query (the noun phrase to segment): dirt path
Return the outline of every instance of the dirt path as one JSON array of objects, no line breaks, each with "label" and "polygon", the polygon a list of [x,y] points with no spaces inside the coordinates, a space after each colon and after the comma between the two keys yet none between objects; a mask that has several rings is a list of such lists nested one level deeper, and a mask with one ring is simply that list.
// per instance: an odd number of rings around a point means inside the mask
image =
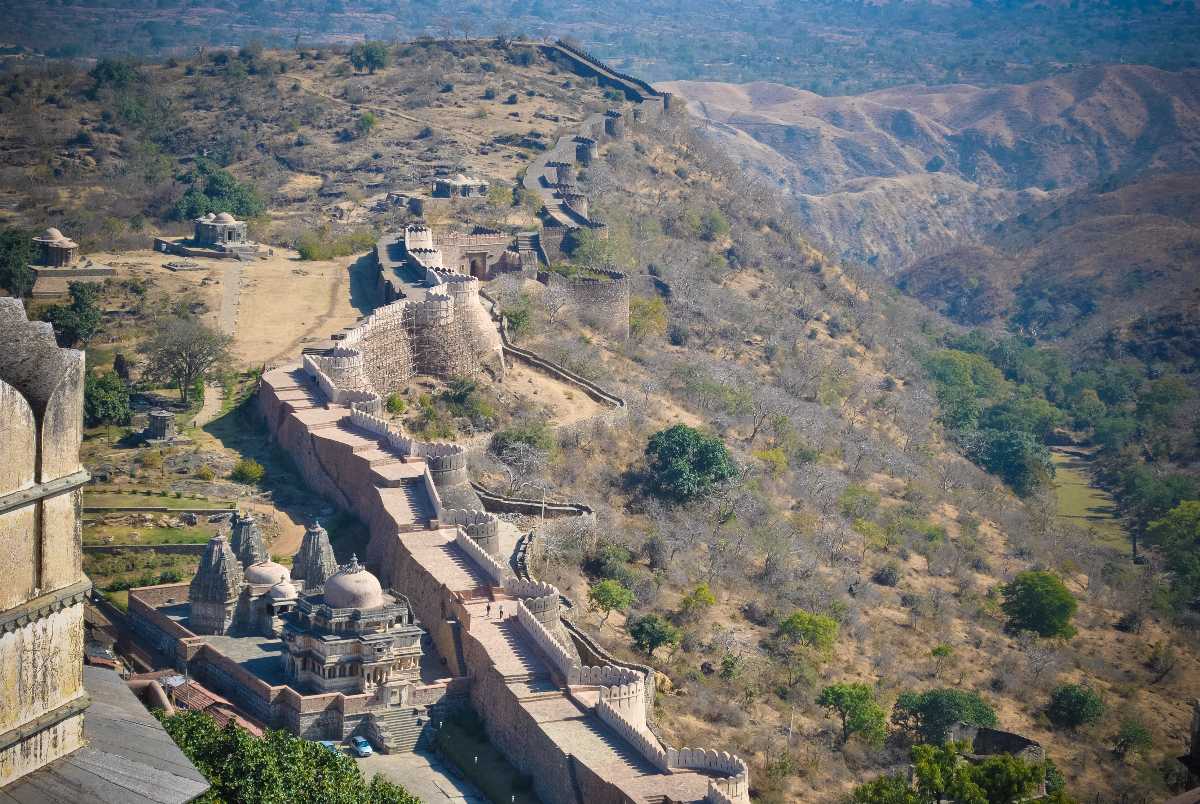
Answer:
[{"label": "dirt path", "polygon": [[221,331],[227,335],[234,336],[237,330],[237,323],[242,281],[242,263],[238,261],[232,261],[227,266],[222,279],[222,296],[219,323]]},{"label": "dirt path", "polygon": [[205,426],[219,416],[223,402],[224,390],[222,386],[212,383],[205,383],[204,398],[202,406],[193,420],[193,427],[199,428]]}]

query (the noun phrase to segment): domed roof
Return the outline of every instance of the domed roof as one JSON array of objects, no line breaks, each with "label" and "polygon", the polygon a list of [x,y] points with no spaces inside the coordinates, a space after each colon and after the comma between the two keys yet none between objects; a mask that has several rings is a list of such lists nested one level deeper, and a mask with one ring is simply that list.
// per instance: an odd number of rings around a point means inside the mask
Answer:
[{"label": "domed roof", "polygon": [[202,216],[200,220],[209,221],[213,221],[216,216],[214,213],[210,212]]},{"label": "domed roof", "polygon": [[268,595],[273,599],[280,599],[284,600],[296,598],[298,593],[295,586],[289,580],[283,580],[270,588]]},{"label": "domed roof", "polygon": [[228,224],[237,222],[229,212],[223,212],[215,216],[214,222]]},{"label": "domed roof", "polygon": [[276,584],[282,581],[290,581],[290,573],[288,569],[279,564],[272,561],[263,561],[251,565],[245,570],[244,577],[246,582],[252,584]]},{"label": "domed roof", "polygon": [[343,567],[325,582],[324,591],[325,603],[332,608],[376,609],[385,605],[381,584],[375,576],[358,563],[356,556],[352,556],[351,563]]},{"label": "domed roof", "polygon": [[45,230],[44,235],[45,239],[52,240],[60,240],[64,238],[60,230],[54,227],[50,227]]}]

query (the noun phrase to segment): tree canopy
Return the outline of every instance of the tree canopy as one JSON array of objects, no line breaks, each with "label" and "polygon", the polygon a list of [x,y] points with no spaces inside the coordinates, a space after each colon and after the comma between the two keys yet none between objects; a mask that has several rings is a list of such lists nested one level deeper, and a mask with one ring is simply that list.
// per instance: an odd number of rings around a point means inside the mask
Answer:
[{"label": "tree canopy", "polygon": [[682,636],[681,631],[662,617],[655,614],[647,614],[634,621],[629,627],[629,632],[636,646],[648,655],[652,655],[657,648],[668,645],[673,646],[678,644]]},{"label": "tree canopy", "polygon": [[912,735],[930,743],[941,743],[945,741],[951,728],[958,722],[987,727],[996,726],[997,719],[994,709],[975,692],[955,689],[942,688],[929,690],[920,693],[904,692],[900,694],[894,706],[891,719],[893,724]]},{"label": "tree canopy", "polygon": [[239,182],[228,172],[219,168],[206,159],[198,159],[193,169],[179,179],[190,186],[171,210],[170,217],[176,220],[190,220],[211,213],[227,212],[238,218],[256,217],[264,212],[265,204],[255,189],[248,185]]},{"label": "tree canopy", "polygon": [[179,389],[182,401],[188,402],[190,390],[195,383],[202,380],[217,363],[227,358],[227,351],[231,338],[212,329],[196,318],[190,317],[170,317],[160,321],[151,337],[138,348],[148,356],[146,372],[149,376],[174,383]]},{"label": "tree canopy", "polygon": [[873,690],[867,684],[857,683],[839,683],[825,687],[815,703],[826,708],[830,714],[837,713],[841,719],[843,743],[848,741],[851,736],[859,735],[864,741],[875,744],[882,743],[886,735],[885,712],[875,699]]},{"label": "tree canopy", "polygon": [[206,804],[420,804],[419,799],[377,773],[368,784],[350,757],[330,751],[316,742],[295,737],[283,731],[270,731],[260,740],[231,722],[221,729],[208,714],[192,711],[181,711],[171,716],[158,715],[168,733],[212,785],[212,790],[200,800]]},{"label": "tree canopy", "polygon": [[605,579],[591,586],[588,593],[588,599],[590,607],[602,611],[606,622],[613,611],[623,611],[629,608],[634,600],[633,592],[617,580],[611,579]]},{"label": "tree canopy", "polygon": [[1058,577],[1050,572],[1031,570],[1019,573],[1012,582],[1002,588],[1003,601],[1001,607],[1008,619],[1010,629],[1032,631],[1042,637],[1072,637],[1076,631],[1070,622],[1077,608],[1077,601]]},{"label": "tree canopy", "polygon": [[130,397],[128,386],[115,372],[110,371],[100,375],[88,374],[85,380],[84,403],[84,416],[86,425],[113,424],[124,425],[130,421],[131,413],[129,401]]},{"label": "tree canopy", "polygon": [[736,467],[727,449],[720,440],[681,423],[651,435],[645,451],[648,460],[651,488],[658,496],[678,502],[687,502],[700,496],[715,483],[732,477],[736,472]]},{"label": "tree canopy", "polygon": [[42,319],[51,323],[57,334],[60,345],[71,346],[81,342],[85,344],[93,338],[99,330],[103,314],[98,303],[99,287],[93,283],[72,282],[68,285],[71,301],[68,305],[56,305],[45,309],[42,313]]},{"label": "tree canopy", "polygon": [[2,229],[0,233],[0,286],[16,297],[27,296],[32,289],[36,277],[30,267],[34,256],[31,232],[20,229]]}]

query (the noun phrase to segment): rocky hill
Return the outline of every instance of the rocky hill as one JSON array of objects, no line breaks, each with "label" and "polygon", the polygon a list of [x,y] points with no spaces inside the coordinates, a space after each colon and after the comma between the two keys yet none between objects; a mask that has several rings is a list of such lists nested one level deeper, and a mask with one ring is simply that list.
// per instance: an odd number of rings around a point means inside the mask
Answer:
[{"label": "rocky hill", "polygon": [[[979,239],[999,222],[1104,179],[1194,169],[1200,162],[1200,72],[1171,73],[1146,67],[1108,65],[1026,84],[984,88],[966,85],[894,88],[851,97],[825,97],[775,84],[730,85],[699,82],[668,82],[662,87],[686,95],[695,114],[724,125],[713,128],[747,159],[796,196],[803,217],[824,246],[842,259],[869,263],[887,274],[897,273],[916,260]],[[752,148],[727,127],[746,133],[764,148]]]}]

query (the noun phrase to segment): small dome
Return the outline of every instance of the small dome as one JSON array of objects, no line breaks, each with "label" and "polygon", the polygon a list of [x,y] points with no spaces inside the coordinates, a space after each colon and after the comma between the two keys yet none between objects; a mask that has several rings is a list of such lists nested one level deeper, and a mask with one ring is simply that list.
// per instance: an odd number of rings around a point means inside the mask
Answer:
[{"label": "small dome", "polygon": [[43,235],[45,239],[55,241],[65,239],[60,230],[54,227],[51,227],[46,229]]},{"label": "small dome", "polygon": [[215,216],[214,222],[218,223],[229,224],[237,222],[229,212],[223,212]]},{"label": "small dome", "polygon": [[358,563],[356,556],[353,556],[350,563],[326,580],[324,588],[325,603],[332,608],[339,609],[351,608],[368,610],[382,607],[385,603],[381,585],[377,578]]},{"label": "small dome", "polygon": [[272,599],[285,600],[297,598],[297,588],[289,580],[283,580],[270,588],[268,594]]},{"label": "small dome", "polygon": [[210,222],[214,220],[216,216],[213,212],[209,212],[202,216],[201,220]]},{"label": "small dome", "polygon": [[244,578],[247,583],[254,584],[277,584],[281,582],[290,580],[290,573],[288,569],[279,564],[272,561],[264,561],[253,564],[245,570]]}]

